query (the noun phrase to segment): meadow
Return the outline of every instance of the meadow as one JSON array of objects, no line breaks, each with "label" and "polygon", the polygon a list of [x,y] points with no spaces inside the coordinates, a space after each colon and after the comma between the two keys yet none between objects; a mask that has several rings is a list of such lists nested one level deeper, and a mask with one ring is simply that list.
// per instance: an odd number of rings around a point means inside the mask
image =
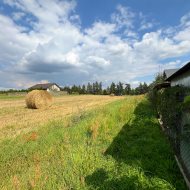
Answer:
[{"label": "meadow", "polygon": [[175,190],[173,189],[183,190],[187,189],[174,158],[172,150],[166,138],[162,133],[152,107],[148,101],[144,96],[111,97],[109,96],[67,96],[57,98],[52,109],[38,110],[27,110],[24,106],[23,99],[15,100],[1,100],[0,110],[1,124],[0,159],[0,189],[68,189],[85,190],[91,189],[110,190]]}]

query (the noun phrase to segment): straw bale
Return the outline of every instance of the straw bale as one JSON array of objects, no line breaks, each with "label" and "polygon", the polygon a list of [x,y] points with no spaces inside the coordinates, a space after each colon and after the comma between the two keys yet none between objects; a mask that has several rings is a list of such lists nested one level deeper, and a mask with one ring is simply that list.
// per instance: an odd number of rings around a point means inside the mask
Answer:
[{"label": "straw bale", "polygon": [[34,90],[32,91],[27,94],[25,99],[26,105],[28,108],[35,109],[43,108],[51,106],[53,102],[53,98],[52,97],[47,91],[43,90]]}]

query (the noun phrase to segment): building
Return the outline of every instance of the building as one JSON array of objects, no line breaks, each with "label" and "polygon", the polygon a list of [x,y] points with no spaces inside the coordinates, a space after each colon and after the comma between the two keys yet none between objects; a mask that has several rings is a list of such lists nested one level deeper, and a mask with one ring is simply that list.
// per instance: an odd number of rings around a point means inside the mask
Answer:
[{"label": "building", "polygon": [[172,88],[172,86],[182,85],[186,87],[190,87],[190,62],[189,62],[181,68],[179,69],[171,75],[170,76],[166,78],[166,81],[170,82]]},{"label": "building", "polygon": [[179,70],[179,68],[177,69],[170,69],[164,70],[163,75],[164,79],[166,79],[170,77],[172,75],[178,70]]},{"label": "building", "polygon": [[29,90],[41,90],[54,91],[58,91],[56,92],[61,91],[61,87],[60,87],[55,83],[46,83],[44,84],[37,84],[29,88]]},{"label": "building", "polygon": [[[176,158],[178,165],[179,165],[186,182],[190,190],[190,141],[190,137],[189,133],[190,129],[190,114],[189,110],[184,110],[183,109],[180,123],[178,127],[178,130],[174,132],[174,134],[176,137],[180,137],[179,139],[175,138],[175,140],[178,144],[178,155]],[[179,69],[168,77],[167,77],[165,81],[170,83],[171,87],[177,86],[181,86],[190,87],[190,62],[189,62],[181,68]],[[184,96],[188,95],[190,94],[185,94],[181,95],[178,93],[176,93],[176,98],[182,102],[183,102]]]}]

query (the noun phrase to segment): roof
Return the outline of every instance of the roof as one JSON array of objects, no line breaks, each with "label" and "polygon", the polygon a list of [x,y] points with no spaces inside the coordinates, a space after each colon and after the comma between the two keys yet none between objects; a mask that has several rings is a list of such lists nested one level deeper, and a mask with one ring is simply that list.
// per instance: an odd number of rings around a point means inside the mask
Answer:
[{"label": "roof", "polygon": [[170,82],[166,82],[168,81],[165,82],[156,84],[154,87],[154,89],[155,89],[159,90],[163,88],[167,88],[170,87]]},{"label": "roof", "polygon": [[170,69],[164,70],[164,77],[167,79],[168,78],[172,75],[178,70],[180,69],[178,68],[176,69]]},{"label": "roof", "polygon": [[190,70],[190,62],[188,62],[188,63],[174,73],[165,80],[170,81],[174,78],[181,75],[182,74]]},{"label": "roof", "polygon": [[46,83],[44,84],[37,84],[29,88],[30,89],[37,89],[46,90],[53,85],[55,85],[59,87],[60,88],[56,83]]}]

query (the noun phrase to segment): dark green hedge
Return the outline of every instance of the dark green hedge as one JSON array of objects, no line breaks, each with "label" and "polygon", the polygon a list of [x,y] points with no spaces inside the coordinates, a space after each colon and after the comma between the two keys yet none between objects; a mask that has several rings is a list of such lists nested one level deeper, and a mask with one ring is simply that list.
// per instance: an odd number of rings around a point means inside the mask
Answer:
[{"label": "dark green hedge", "polygon": [[186,92],[186,88],[182,87],[170,87],[172,88],[163,89],[158,91],[156,96],[156,107],[159,114],[160,115],[165,127],[169,128],[175,131],[176,131],[179,124],[181,120],[182,108],[183,97],[184,97]]},{"label": "dark green hedge", "polygon": [[[178,150],[179,143],[180,137],[181,139],[181,134],[180,129],[181,131],[182,112],[184,111],[184,108],[187,109],[190,104],[190,100],[189,98],[185,98],[189,93],[190,89],[182,86],[175,86],[177,87],[172,87],[164,89],[158,90],[158,91],[154,89],[150,92],[149,93],[149,98],[152,103],[154,106],[159,116],[163,123],[163,125],[168,136],[174,146],[175,149]],[[184,102],[184,97],[185,99],[185,101]]]}]

